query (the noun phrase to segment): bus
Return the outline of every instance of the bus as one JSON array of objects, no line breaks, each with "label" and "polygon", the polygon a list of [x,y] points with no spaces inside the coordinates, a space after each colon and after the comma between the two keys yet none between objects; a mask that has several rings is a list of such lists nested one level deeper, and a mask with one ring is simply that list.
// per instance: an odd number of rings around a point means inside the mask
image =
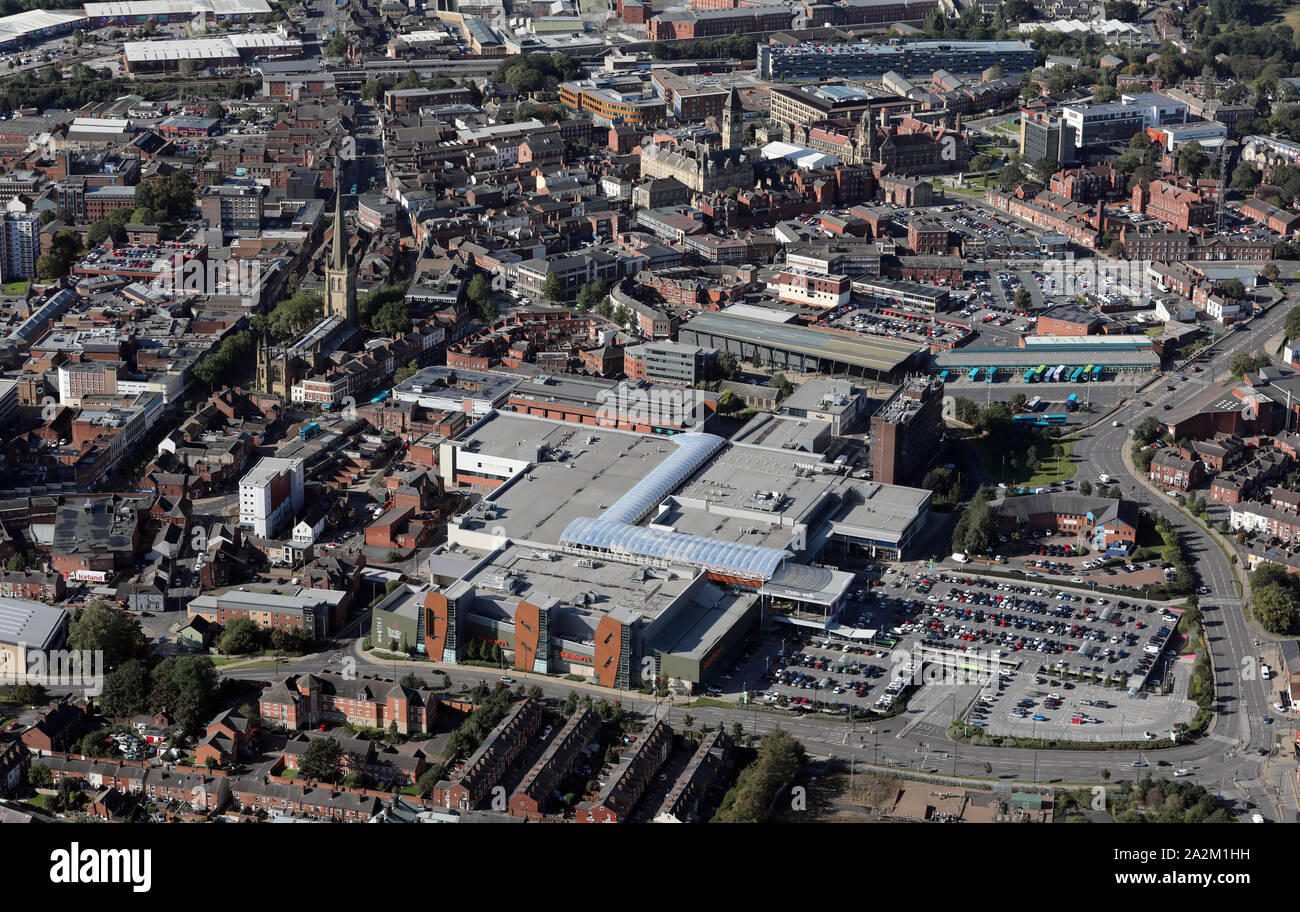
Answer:
[{"label": "bus", "polygon": [[1033,382],[1034,378],[1034,368],[1027,368],[1022,377],[1022,382],[1027,383]]},{"label": "bus", "polygon": [[1041,421],[1048,425],[1061,425],[1067,423],[1067,416],[1063,414],[1058,414],[1056,415],[1047,415],[1041,416]]},{"label": "bus", "polygon": [[940,373],[938,379],[940,383],[946,383],[949,375],[949,371],[945,370]]},{"label": "bus", "polygon": [[1091,379],[1095,369],[1095,365],[1089,364],[1084,369],[1081,379],[1084,381]]},{"label": "bus", "polygon": [[1094,381],[1101,381],[1101,366],[1094,366],[1091,379]]},{"label": "bus", "polygon": [[370,401],[372,403],[379,403],[385,401],[389,396],[392,391],[385,391],[373,397]]},{"label": "bus", "polygon": [[996,369],[992,367],[988,367],[985,382],[988,383],[992,383],[994,380]]},{"label": "bus", "polygon": [[1026,404],[1026,410],[1031,413],[1036,412],[1043,402],[1042,396],[1035,396]]},{"label": "bus", "polygon": [[1056,369],[1054,380],[1054,382],[1061,382],[1064,378],[1066,371],[1066,365],[1059,365]]},{"label": "bus", "polygon": [[977,381],[980,368],[974,367],[969,370],[968,376],[968,381],[973,382]]},{"label": "bus", "polygon": [[1013,416],[1013,423],[1030,424],[1038,424],[1039,420],[1038,416],[1027,414]]},{"label": "bus", "polygon": [[1038,381],[1045,381],[1046,365],[1039,365],[1035,370],[1034,378]]},{"label": "bus", "polygon": [[1069,380],[1073,383],[1078,383],[1083,372],[1083,367],[1076,367],[1070,375]]},{"label": "bus", "polygon": [[300,429],[299,434],[300,441],[305,441],[312,438],[317,434],[321,433],[321,428],[319,422],[313,422]]},{"label": "bus", "polygon": [[1072,412],[1076,410],[1078,406],[1078,394],[1076,393],[1069,396],[1066,402],[1066,406],[1068,411]]}]

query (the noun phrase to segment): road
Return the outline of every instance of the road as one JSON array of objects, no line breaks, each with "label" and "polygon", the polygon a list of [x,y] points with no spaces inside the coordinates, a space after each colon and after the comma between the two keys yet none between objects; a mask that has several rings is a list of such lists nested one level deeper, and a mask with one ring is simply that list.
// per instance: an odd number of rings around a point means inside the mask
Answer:
[{"label": "road", "polygon": [[[1206,388],[1210,376],[1226,376],[1232,356],[1242,351],[1260,351],[1268,339],[1280,331],[1290,308],[1286,302],[1274,307],[1245,330],[1223,339],[1203,361],[1206,369],[1197,374],[1186,370],[1160,380],[1099,421],[1097,429],[1083,437],[1073,451],[1080,464],[1079,477],[1095,478],[1104,473],[1122,484],[1126,496],[1145,501],[1150,509],[1167,518],[1181,535],[1193,567],[1210,593],[1201,599],[1217,681],[1216,728],[1218,750],[1230,749],[1218,763],[1211,757],[1203,758],[1207,774],[1233,780],[1255,780],[1259,770],[1258,750],[1274,748],[1274,730],[1260,721],[1271,712],[1267,685],[1252,674],[1248,680],[1242,678],[1243,657],[1257,655],[1256,638],[1249,629],[1229,559],[1206,531],[1166,498],[1152,493],[1133,476],[1122,456],[1130,445],[1129,430],[1148,415],[1162,416],[1165,402],[1178,403]],[[1268,806],[1263,785],[1242,788],[1255,803]],[[1295,819],[1276,810],[1274,819]],[[1141,405],[1142,398],[1153,403],[1150,409]]]},{"label": "road", "polygon": [[[1258,807],[1273,820],[1293,820],[1297,792],[1283,783],[1295,774],[1290,762],[1263,758],[1257,751],[1273,749],[1273,728],[1259,721],[1270,712],[1265,683],[1241,677],[1241,657],[1258,654],[1255,638],[1245,620],[1230,563],[1209,535],[1171,504],[1142,487],[1121,458],[1130,426],[1149,411],[1140,404],[1144,396],[1158,413],[1163,399],[1186,396],[1186,390],[1202,386],[1206,372],[1186,381],[1172,380],[1177,392],[1165,392],[1163,379],[1106,415],[1075,447],[1083,478],[1105,473],[1121,483],[1127,496],[1143,500],[1182,532],[1190,560],[1210,594],[1202,598],[1218,686],[1217,719],[1213,732],[1190,745],[1148,753],[1148,761],[1167,760],[1171,768],[1188,767],[1196,781],[1238,803],[1239,812]],[[854,725],[820,716],[796,717],[756,708],[688,707],[632,693],[618,694],[628,710],[664,716],[679,724],[687,713],[703,724],[731,726],[738,721],[748,731],[763,733],[779,726],[804,742],[812,755],[944,775],[1045,784],[1101,784],[1139,778],[1152,770],[1129,768],[1139,751],[1097,753],[961,746],[948,739],[947,726],[959,700],[931,699],[923,690],[907,713],[892,719]],[[264,680],[278,673],[338,670],[355,661],[355,673],[394,680],[411,670],[428,678],[435,669],[447,674],[455,688],[498,677],[488,669],[423,662],[378,662],[359,653],[357,640],[339,639],[330,652],[276,668],[222,669],[222,676]],[[1276,307],[1249,330],[1224,340],[1204,361],[1212,369],[1223,371],[1234,353],[1251,347],[1249,340],[1265,340],[1280,329],[1287,307]],[[538,685],[547,697],[561,699],[572,689],[611,696],[608,689],[510,670],[510,675],[527,686]],[[352,637],[369,626],[356,622]]]}]

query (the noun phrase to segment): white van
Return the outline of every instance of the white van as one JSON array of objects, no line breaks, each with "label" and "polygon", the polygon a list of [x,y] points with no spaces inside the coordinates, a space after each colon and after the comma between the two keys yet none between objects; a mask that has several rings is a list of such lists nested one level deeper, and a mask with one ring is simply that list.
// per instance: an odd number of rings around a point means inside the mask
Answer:
[{"label": "white van", "polygon": [[956,562],[963,564],[970,561],[964,553],[954,553],[951,555],[951,559]]},{"label": "white van", "polygon": [[1261,666],[1261,678],[1264,680],[1269,680],[1272,676],[1272,671],[1266,663]]}]

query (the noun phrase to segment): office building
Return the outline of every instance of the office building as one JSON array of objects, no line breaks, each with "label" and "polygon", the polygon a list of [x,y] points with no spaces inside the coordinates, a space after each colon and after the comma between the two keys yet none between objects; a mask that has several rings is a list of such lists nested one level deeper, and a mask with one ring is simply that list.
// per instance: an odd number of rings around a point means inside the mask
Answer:
[{"label": "office building", "polygon": [[938,453],[942,439],[943,428],[942,405],[944,384],[924,377],[908,378],[872,417],[870,461],[873,481],[891,484],[916,484],[920,481]]},{"label": "office building", "polygon": [[274,537],[287,521],[303,509],[304,499],[304,460],[264,457],[240,480],[240,525],[262,539]]},{"label": "office building", "polygon": [[665,340],[627,347],[624,351],[624,372],[629,380],[646,380],[683,386],[693,387],[699,382],[710,378],[716,361],[717,350]]}]

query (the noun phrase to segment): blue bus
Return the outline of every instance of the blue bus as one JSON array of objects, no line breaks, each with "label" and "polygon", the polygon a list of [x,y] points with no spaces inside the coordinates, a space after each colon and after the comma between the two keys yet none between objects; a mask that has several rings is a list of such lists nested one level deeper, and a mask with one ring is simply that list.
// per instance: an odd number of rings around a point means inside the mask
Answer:
[{"label": "blue bus", "polygon": [[1101,381],[1101,366],[1094,366],[1092,370],[1092,375],[1091,379],[1094,381]]},{"label": "blue bus", "polygon": [[1033,382],[1034,378],[1034,368],[1027,368],[1022,377],[1022,382],[1027,383]]},{"label": "blue bus", "polygon": [[1013,415],[1013,423],[1028,424],[1035,426],[1044,426],[1061,425],[1066,423],[1067,419],[1067,415],[1046,415],[1040,416],[1029,414]]},{"label": "blue bus", "polygon": [[319,422],[313,422],[300,429],[299,434],[299,439],[304,442],[322,431]]},{"label": "blue bus", "polygon": [[940,373],[938,379],[940,383],[946,383],[949,375],[949,371],[945,370]]},{"label": "blue bus", "polygon": [[974,382],[978,379],[978,375],[981,369],[977,367],[970,368],[968,375],[968,382]]},{"label": "blue bus", "polygon": [[1066,402],[1067,410],[1072,412],[1076,410],[1078,406],[1077,398],[1078,394],[1076,393],[1069,396]]},{"label": "blue bus", "polygon": [[389,396],[391,391],[384,391],[370,400],[370,402],[377,403],[385,401]]},{"label": "blue bus", "polygon": [[985,381],[987,383],[993,383],[996,371],[996,368],[990,367],[986,369],[987,371],[987,375]]},{"label": "blue bus", "polygon": [[1076,367],[1070,376],[1070,382],[1076,383],[1080,381],[1083,371],[1083,367]]}]

